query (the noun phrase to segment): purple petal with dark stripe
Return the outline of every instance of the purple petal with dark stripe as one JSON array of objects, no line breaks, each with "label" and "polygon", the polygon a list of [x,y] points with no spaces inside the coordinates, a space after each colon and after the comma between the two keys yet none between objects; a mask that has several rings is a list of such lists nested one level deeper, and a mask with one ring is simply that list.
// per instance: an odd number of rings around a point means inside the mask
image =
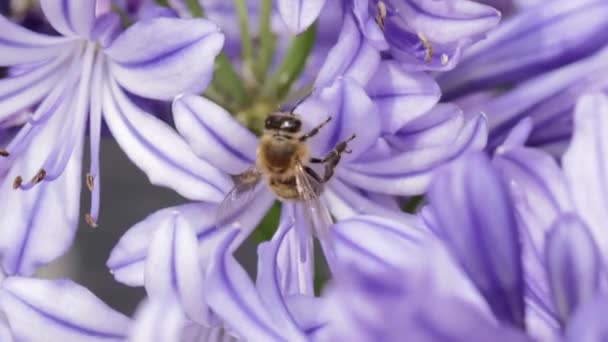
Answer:
[{"label": "purple petal with dark stripe", "polygon": [[368,149],[375,144],[380,135],[381,126],[380,117],[376,107],[359,83],[350,78],[339,78],[330,86],[322,89],[310,99],[299,106],[296,112],[301,113],[306,129],[311,129],[324,121],[331,116],[331,121],[324,126],[314,138],[310,140],[310,146],[316,157],[321,157],[330,151],[341,141],[347,139],[356,133],[356,138],[348,144],[352,154],[343,154],[341,163],[347,163],[364,153]]},{"label": "purple petal with dark stripe", "polygon": [[64,173],[54,182],[41,184],[28,191],[14,190],[12,183],[16,176],[32,173],[32,168],[38,167],[44,162],[53,146],[49,141],[54,141],[64,125],[62,117],[58,116],[52,118],[38,134],[33,137],[29,146],[19,157],[12,162],[12,166],[0,184],[0,190],[3,205],[0,206],[0,215],[4,229],[0,234],[0,253],[4,270],[7,274],[31,275],[35,270],[65,253],[72,243],[79,220],[79,207],[80,201],[82,145],[77,141],[73,142],[78,146],[70,158]]},{"label": "purple petal with dark stripe", "polygon": [[56,86],[61,77],[65,75],[69,66],[69,62],[65,56],[61,56],[24,70],[20,73],[0,79],[0,122],[9,120],[16,114],[36,104],[49,93],[53,86]]},{"label": "purple petal with dark stripe", "polygon": [[599,288],[601,261],[597,248],[584,222],[574,214],[566,214],[559,217],[552,227],[548,237],[545,251],[546,255],[547,273],[555,306],[562,323],[565,323],[577,308],[592,298]]},{"label": "purple petal with dark stripe", "polygon": [[53,27],[64,36],[78,36],[84,38],[89,38],[95,22],[95,12],[97,0],[41,0],[40,5],[44,13],[46,18]]},{"label": "purple petal with dark stripe", "polygon": [[174,96],[185,92],[200,93],[205,89],[212,76],[215,57],[219,54],[224,42],[224,37],[217,25],[205,19],[154,18],[139,21],[117,37],[111,45],[105,52],[111,59],[111,72],[120,84],[133,93],[148,98],[167,100],[172,100]]},{"label": "purple petal with dark stripe", "polygon": [[129,318],[110,308],[87,289],[69,280],[46,280],[16,277],[12,277],[4,281],[2,291],[0,295],[0,304],[9,321],[16,340],[31,341],[120,341],[124,340],[129,329],[131,322]]},{"label": "purple petal with dark stripe", "polygon": [[[203,274],[204,269],[199,262],[197,237],[193,225],[180,215],[179,211],[174,211],[172,215],[160,223],[151,240],[145,265],[145,285],[148,296],[154,300],[161,300],[167,296],[175,297],[188,318],[200,324],[210,325],[210,312],[204,299]],[[205,247],[215,250],[216,246],[210,245]]]},{"label": "purple petal with dark stripe", "polygon": [[144,286],[144,265],[146,261],[152,238],[160,228],[168,224],[175,213],[179,214],[181,220],[185,221],[192,227],[196,227],[196,235],[202,239],[208,238],[215,234],[216,230],[214,225],[216,205],[200,203],[192,203],[184,205],[162,209],[150,215],[127,230],[112,251],[108,260],[107,265],[117,281],[119,281],[131,286]]},{"label": "purple petal with dark stripe", "polygon": [[[216,240],[220,237],[215,224],[217,213],[217,205],[204,203],[193,203],[185,205],[163,209],[149,216],[128,230],[112,251],[108,260],[107,265],[116,280],[131,286],[144,286],[144,266],[152,237],[157,229],[172,216],[175,211],[179,212],[180,217],[187,221],[191,227],[194,227],[199,244],[201,266],[206,270],[215,251],[210,246],[215,246]],[[235,210],[236,219],[242,230],[242,234],[238,238],[237,244],[241,243],[257,225],[264,216],[276,198],[269,191],[265,191],[260,194],[254,200]]]},{"label": "purple petal with dark stripe", "polygon": [[254,164],[258,141],[254,134],[244,127],[220,106],[207,99],[194,95],[186,95],[176,99],[173,104],[173,113],[176,127],[197,155],[228,174],[238,174]]},{"label": "purple petal with dark stripe", "polygon": [[365,87],[368,94],[377,106],[382,118],[382,124],[383,132],[393,134],[409,122],[419,117],[431,109],[439,100],[440,94],[440,90],[437,84],[428,74],[421,72],[415,72],[407,71],[394,61],[383,61],[380,64],[374,76]]},{"label": "purple petal with dark stripe", "polygon": [[608,97],[604,94],[598,93],[583,96],[576,105],[575,118],[575,129],[572,141],[562,160],[565,174],[568,181],[571,186],[570,190],[578,214],[586,222],[599,249],[604,262],[608,262],[608,234],[606,234],[606,222],[608,222]]},{"label": "purple petal with dark stripe", "polygon": [[305,30],[316,20],[324,6],[326,0],[278,0],[277,6],[279,13],[285,24],[293,34],[299,34]]},{"label": "purple petal with dark stripe", "polygon": [[355,22],[351,15],[345,15],[342,28],[336,44],[329,52],[323,64],[316,77],[314,85],[315,89],[319,89],[330,86],[338,76],[347,76],[357,81],[362,85],[366,84],[373,76],[380,61],[380,52],[364,39]]},{"label": "purple petal with dark stripe", "polygon": [[5,66],[41,62],[58,56],[68,48],[73,47],[73,38],[68,38],[42,35],[28,30],[10,21],[4,17],[0,15],[0,65]]},{"label": "purple petal with dark stripe", "polygon": [[523,252],[523,262],[526,275],[526,282],[527,290],[531,293],[529,301],[534,301],[551,315],[556,314],[551,298],[546,270],[545,249],[547,235],[553,223],[561,214],[574,209],[565,177],[554,159],[543,151],[519,146],[500,146],[495,156],[494,163],[510,186],[511,197],[515,205],[518,222],[521,228]]},{"label": "purple petal with dark stripe", "polygon": [[[332,231],[335,241],[337,259],[342,265],[353,264],[360,268],[372,270],[382,268],[388,270],[394,270],[402,268],[411,263],[420,262],[423,256],[420,249],[431,236],[425,231],[415,226],[409,226],[395,220],[374,216],[363,215],[340,221],[333,226]],[[410,257],[404,259],[402,253],[407,253]]]},{"label": "purple petal with dark stripe", "polygon": [[[534,125],[529,141],[531,142],[547,134],[557,139],[559,134],[552,134],[548,131],[556,129],[563,132],[562,121],[568,124],[568,120],[572,118],[573,107],[579,97],[584,93],[604,90],[608,81],[608,49],[604,49],[594,55],[580,61],[538,76],[527,81],[493,99],[466,108],[465,112],[475,113],[481,111],[488,116],[490,127],[490,138],[489,147],[493,149],[500,145],[510,130],[523,118],[530,117]],[[562,141],[567,142],[570,134],[560,136]],[[543,141],[536,141],[535,145],[544,145]]]},{"label": "purple petal with dark stripe", "polygon": [[104,118],[114,137],[122,148],[135,164],[147,174],[152,184],[169,187],[185,197],[192,199],[218,202],[222,200],[225,194],[231,187],[231,182],[225,174],[194,154],[184,140],[170,127],[162,121],[143,111],[132,102],[114,80],[109,80],[104,88],[103,97]]},{"label": "purple petal with dark stripe", "polygon": [[[410,132],[405,128],[402,135],[398,134],[394,139],[393,146],[401,146],[409,148],[403,151],[397,151],[388,157],[369,161],[365,160],[352,162],[339,170],[340,177],[352,184],[366,190],[395,195],[414,195],[422,193],[427,189],[434,171],[439,167],[469,151],[481,150],[485,146],[487,135],[485,118],[479,115],[464,123],[453,115],[463,117],[458,108],[438,106],[434,111],[438,116],[437,120],[431,121],[424,118],[420,125],[421,130],[414,127]],[[452,131],[453,135],[438,136],[441,132],[446,133]],[[439,138],[431,141],[435,137]]]},{"label": "purple petal with dark stripe", "polygon": [[[493,8],[469,0],[447,1],[401,0],[386,0],[387,16],[385,20],[385,37],[390,47],[391,55],[411,70],[450,70],[458,63],[464,49],[484,37],[485,33],[496,25],[500,19],[500,13]],[[432,52],[424,45],[420,34],[432,48]],[[376,1],[370,3],[370,10],[376,11],[375,5]]]},{"label": "purple petal with dark stripe", "polygon": [[488,38],[475,45],[454,70],[439,76],[438,80],[447,99],[477,90],[491,88],[521,81],[555,68],[562,66],[589,55],[608,43],[608,38],[605,33],[608,28],[608,23],[605,19],[608,15],[608,4],[603,0],[562,1],[549,1],[545,5],[521,12],[500,25],[488,34]]},{"label": "purple petal with dark stripe", "polygon": [[430,207],[441,236],[454,256],[484,297],[498,319],[520,327],[524,326],[523,280],[521,256],[521,250],[513,205],[508,196],[507,190],[497,171],[493,169],[487,157],[481,153],[472,153],[464,156],[436,174],[429,190]]},{"label": "purple petal with dark stripe", "polygon": [[[258,261],[256,285],[257,290],[269,314],[277,326],[287,335],[299,336],[298,338],[303,335],[303,331],[296,322],[287,305],[286,300],[287,292],[281,281],[281,274],[286,271],[279,268],[279,250],[281,246],[287,244],[287,233],[294,229],[292,218],[283,217],[278,228],[271,241],[258,245]],[[299,255],[296,255],[296,261],[300,259]]]},{"label": "purple petal with dark stripe", "polygon": [[249,340],[256,341],[299,341],[304,339],[292,335],[290,340],[283,333],[269,314],[247,273],[232,256],[232,245],[237,235],[237,231],[223,233],[224,240],[216,251],[215,261],[208,273],[207,286],[207,296],[210,307],[240,335]]},{"label": "purple petal with dark stripe", "polygon": [[571,200],[566,180],[559,166],[551,156],[539,150],[522,147],[500,149],[494,159],[494,163],[510,185],[509,189],[519,217],[526,226],[528,236],[537,256],[540,257],[543,253],[546,234],[557,217],[562,213],[573,210],[573,204]]},{"label": "purple petal with dark stripe", "polygon": [[183,341],[181,340],[184,325],[186,320],[180,307],[176,299],[170,296],[155,298],[145,300],[138,308],[134,318],[134,323],[129,334],[128,342],[172,341]]}]

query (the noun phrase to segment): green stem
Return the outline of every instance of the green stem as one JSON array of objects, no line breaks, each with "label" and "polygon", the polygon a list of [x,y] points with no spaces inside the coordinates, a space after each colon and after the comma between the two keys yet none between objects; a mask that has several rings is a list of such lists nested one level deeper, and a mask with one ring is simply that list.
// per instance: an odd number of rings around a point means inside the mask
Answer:
[{"label": "green stem", "polygon": [[[199,0],[185,0],[186,5],[193,17],[204,17],[204,12],[199,2]],[[167,1],[165,0],[160,0],[163,1]]]},{"label": "green stem", "polygon": [[274,54],[276,43],[276,37],[271,30],[271,22],[272,0],[261,0],[260,9],[259,27],[260,41],[260,52],[259,52],[255,67],[255,73],[258,80],[263,81],[270,65]]},{"label": "green stem", "polygon": [[241,41],[242,55],[243,64],[246,66],[251,63],[252,57],[252,44],[250,35],[249,30],[249,24],[248,11],[247,6],[245,0],[235,0],[235,4],[239,20],[240,34]]},{"label": "green stem", "polygon": [[248,95],[244,87],[241,79],[234,69],[229,59],[225,53],[221,53],[216,59],[215,64],[215,72],[212,84],[215,89],[229,97],[230,101],[234,101],[234,103],[226,103],[225,106],[233,109],[235,103],[239,108],[249,103]]},{"label": "green stem", "polygon": [[276,72],[265,85],[263,91],[266,96],[273,98],[279,101],[283,100],[288,93],[294,81],[298,79],[304,68],[309,55],[313,47],[316,35],[316,25],[311,25],[308,29],[293,39],[287,51],[284,59]]},{"label": "green stem", "polygon": [[160,6],[166,7],[170,7],[168,0],[156,0],[156,3]]}]

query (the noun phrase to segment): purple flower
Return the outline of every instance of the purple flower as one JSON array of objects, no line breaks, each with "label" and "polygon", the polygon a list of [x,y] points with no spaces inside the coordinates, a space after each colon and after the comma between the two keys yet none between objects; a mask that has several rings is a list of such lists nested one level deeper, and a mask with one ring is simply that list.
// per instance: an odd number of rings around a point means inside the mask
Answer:
[{"label": "purple flower", "polygon": [[[589,307],[595,307],[597,312],[601,312],[593,302],[605,292],[605,288],[599,280],[605,272],[606,245],[604,212],[605,194],[602,184],[608,175],[603,164],[606,141],[603,131],[607,127],[604,113],[608,113],[608,101],[605,94],[582,95],[576,107],[573,139],[562,160],[563,172],[552,158],[544,152],[523,146],[526,139],[526,130],[520,127],[530,126],[529,122],[521,124],[516,128],[523,134],[512,133],[507,144],[497,150],[496,165],[511,185],[511,195],[516,206],[518,219],[521,223],[527,295],[529,302],[544,318],[544,325],[556,334],[559,325],[566,328],[567,334],[582,333],[579,315],[589,318]],[[589,323],[590,331],[583,333],[591,336],[601,331],[601,324],[598,318]]]},{"label": "purple flower", "polygon": [[[80,184],[81,155],[85,130],[89,121],[92,160],[86,179],[87,186],[92,193],[92,205],[87,221],[94,226],[99,213],[99,143],[102,117],[119,144],[136,164],[146,172],[154,184],[169,186],[182,194],[200,199],[211,199],[222,194],[221,185],[228,186],[227,179],[190,153],[181,140],[169,127],[134,104],[131,94],[152,99],[169,100],[179,93],[202,90],[210,80],[214,59],[223,44],[223,37],[214,24],[202,19],[182,19],[160,18],[139,21],[123,32],[117,16],[111,13],[95,16],[95,0],[65,2],[45,0],[40,3],[47,19],[61,35],[49,36],[30,32],[0,17],[0,65],[16,68],[18,72],[0,81],[1,122],[9,121],[30,107],[33,112],[21,129],[2,151],[0,169],[7,174],[0,186],[7,205],[0,210],[7,224],[13,228],[0,237],[4,271],[13,274],[31,274],[35,268],[63,253],[71,241],[77,221]],[[12,191],[12,187],[28,191]]]},{"label": "purple flower", "polygon": [[426,213],[432,216],[427,218],[432,228],[445,243],[488,303],[493,312],[499,320],[510,323],[517,327],[524,328],[524,307],[523,296],[524,286],[518,230],[513,205],[509,198],[506,186],[486,156],[481,154],[469,154],[458,160],[448,167],[437,173],[429,191],[430,210]]},{"label": "purple flower", "polygon": [[592,54],[608,44],[608,37],[605,33],[608,28],[608,23],[605,19],[608,14],[608,3],[600,0],[569,1],[565,0],[557,0],[523,11],[502,23],[488,34],[488,38],[475,45],[466,52],[461,62],[453,71],[438,75],[438,81],[444,93],[444,98],[449,99],[477,90],[503,86],[522,81],[588,56]]},{"label": "purple flower", "polygon": [[354,10],[359,24],[368,39],[378,41],[384,40],[388,46],[390,55],[411,70],[448,70],[453,68],[458,62],[464,50],[484,37],[485,33],[497,24],[500,19],[500,13],[491,7],[465,0],[449,1],[395,0],[374,1],[354,0]]},{"label": "purple flower", "polygon": [[486,113],[489,122],[490,134],[488,146],[492,150],[501,144],[510,130],[523,118],[530,117],[533,126],[528,138],[528,145],[542,147],[557,154],[561,153],[567,144],[572,132],[572,116],[574,105],[580,96],[588,92],[605,91],[607,83],[606,72],[608,65],[606,61],[608,49],[604,49],[587,58],[533,78],[498,96],[483,96],[479,99],[471,99],[462,105],[466,112],[476,113],[480,111]]},{"label": "purple flower", "polygon": [[4,280],[0,294],[0,307],[7,318],[14,341],[39,341],[43,340],[72,341],[120,341],[126,338],[131,325],[131,319],[113,310],[96,297],[87,289],[69,280],[46,280],[18,277],[11,277]]}]

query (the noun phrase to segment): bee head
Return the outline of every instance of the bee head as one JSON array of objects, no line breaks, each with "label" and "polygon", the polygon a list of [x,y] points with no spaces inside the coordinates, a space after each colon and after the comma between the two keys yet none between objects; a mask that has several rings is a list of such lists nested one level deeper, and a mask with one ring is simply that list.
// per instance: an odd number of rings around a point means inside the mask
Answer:
[{"label": "bee head", "polygon": [[265,123],[265,129],[289,133],[297,133],[300,131],[302,124],[300,119],[296,116],[291,114],[279,113],[273,113],[266,118]]}]

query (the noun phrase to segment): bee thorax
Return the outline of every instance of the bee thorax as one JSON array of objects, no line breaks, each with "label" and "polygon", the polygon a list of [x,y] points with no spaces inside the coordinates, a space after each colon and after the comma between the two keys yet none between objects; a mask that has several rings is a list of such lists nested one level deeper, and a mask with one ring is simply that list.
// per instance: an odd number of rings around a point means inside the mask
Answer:
[{"label": "bee thorax", "polygon": [[295,139],[277,139],[273,137],[263,137],[258,150],[258,162],[262,168],[273,174],[288,172],[293,169],[297,162],[303,158],[306,155],[305,146]]}]

